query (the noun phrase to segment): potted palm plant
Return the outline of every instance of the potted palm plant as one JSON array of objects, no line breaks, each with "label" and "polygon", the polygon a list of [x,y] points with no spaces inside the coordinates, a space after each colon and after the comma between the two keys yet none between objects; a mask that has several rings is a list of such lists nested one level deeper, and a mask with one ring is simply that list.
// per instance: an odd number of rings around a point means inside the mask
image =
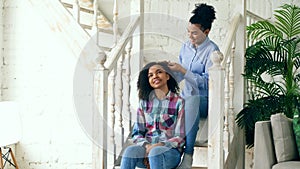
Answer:
[{"label": "potted palm plant", "polygon": [[251,45],[246,49],[245,58],[246,58],[245,69],[243,76],[252,87],[248,102],[244,106],[244,107],[238,114],[236,118],[237,124],[241,127],[245,129],[246,141],[247,148],[253,147],[254,143],[254,130],[255,122],[263,120],[269,120],[271,115],[277,113],[283,113],[290,118],[298,114],[300,89],[300,68],[300,8],[294,5],[286,4],[274,11],[275,22],[273,22],[266,20],[254,23],[247,27],[247,38],[252,41],[253,45]]}]

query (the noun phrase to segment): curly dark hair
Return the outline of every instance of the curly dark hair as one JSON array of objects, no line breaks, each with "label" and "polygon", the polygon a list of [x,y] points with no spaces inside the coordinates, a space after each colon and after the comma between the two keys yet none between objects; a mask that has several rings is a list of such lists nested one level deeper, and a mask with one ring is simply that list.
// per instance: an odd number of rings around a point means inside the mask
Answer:
[{"label": "curly dark hair", "polygon": [[148,75],[149,68],[153,66],[154,65],[159,65],[163,67],[167,74],[169,74],[170,77],[168,81],[167,80],[167,85],[170,91],[177,94],[179,93],[179,87],[178,83],[175,79],[173,74],[169,67],[167,62],[151,62],[144,66],[144,68],[140,71],[137,83],[138,95],[139,99],[145,100],[149,100],[149,97],[150,93],[155,89],[149,84]]},{"label": "curly dark hair", "polygon": [[205,3],[201,3],[199,4],[195,4],[195,8],[192,12],[194,15],[190,18],[189,22],[193,24],[200,24],[201,26],[201,30],[203,31],[207,29],[211,29],[212,25],[212,21],[213,23],[214,19],[216,19],[214,7],[206,4]]}]

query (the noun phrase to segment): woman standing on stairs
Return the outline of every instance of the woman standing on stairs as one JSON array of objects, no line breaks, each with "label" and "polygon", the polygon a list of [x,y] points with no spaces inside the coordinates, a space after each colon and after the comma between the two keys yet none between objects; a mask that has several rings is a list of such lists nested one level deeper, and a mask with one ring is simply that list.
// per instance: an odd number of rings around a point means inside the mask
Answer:
[{"label": "woman standing on stairs", "polygon": [[192,12],[193,16],[189,19],[189,23],[187,28],[189,40],[182,45],[179,57],[179,64],[175,63],[169,63],[170,70],[175,71],[175,74],[177,81],[185,80],[184,88],[181,94],[185,101],[185,108],[186,116],[185,114],[186,134],[186,142],[183,160],[178,168],[179,169],[191,169],[193,160],[194,146],[199,127],[200,117],[206,118],[208,114],[208,69],[212,64],[210,57],[213,51],[219,51],[218,46],[214,42],[209,39],[208,35],[211,29],[212,23],[216,17],[214,7],[206,4],[196,4],[195,8]]},{"label": "woman standing on stairs", "polygon": [[156,169],[169,169],[176,168],[181,159],[183,145],[185,144],[184,105],[184,101],[178,94],[179,87],[170,70],[167,62],[151,62],[145,66],[139,75],[137,84],[139,99],[139,105],[137,113],[137,120],[135,123],[132,134],[132,138],[135,145],[132,145],[126,148],[121,161],[121,169],[135,169],[136,167]]}]

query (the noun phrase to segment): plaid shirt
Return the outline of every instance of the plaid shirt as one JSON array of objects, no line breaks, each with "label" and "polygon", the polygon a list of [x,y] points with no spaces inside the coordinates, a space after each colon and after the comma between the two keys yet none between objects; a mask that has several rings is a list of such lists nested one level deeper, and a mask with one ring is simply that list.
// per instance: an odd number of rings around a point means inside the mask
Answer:
[{"label": "plaid shirt", "polygon": [[185,139],[184,110],[184,100],[178,95],[170,91],[164,99],[160,100],[153,94],[148,101],[142,100],[139,101],[139,107],[137,111],[137,120],[134,126],[132,136],[133,142],[139,145],[143,145],[145,143],[149,143],[154,144],[159,142],[163,142],[167,147],[174,148],[182,148],[185,143]]}]

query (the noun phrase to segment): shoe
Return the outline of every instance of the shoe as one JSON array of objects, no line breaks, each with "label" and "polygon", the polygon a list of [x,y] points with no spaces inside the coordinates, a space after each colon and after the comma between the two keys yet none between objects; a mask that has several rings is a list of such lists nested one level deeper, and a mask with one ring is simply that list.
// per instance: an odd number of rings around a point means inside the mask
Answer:
[{"label": "shoe", "polygon": [[193,155],[191,154],[184,154],[183,160],[182,161],[178,167],[175,169],[191,169],[192,167],[193,159]]}]

